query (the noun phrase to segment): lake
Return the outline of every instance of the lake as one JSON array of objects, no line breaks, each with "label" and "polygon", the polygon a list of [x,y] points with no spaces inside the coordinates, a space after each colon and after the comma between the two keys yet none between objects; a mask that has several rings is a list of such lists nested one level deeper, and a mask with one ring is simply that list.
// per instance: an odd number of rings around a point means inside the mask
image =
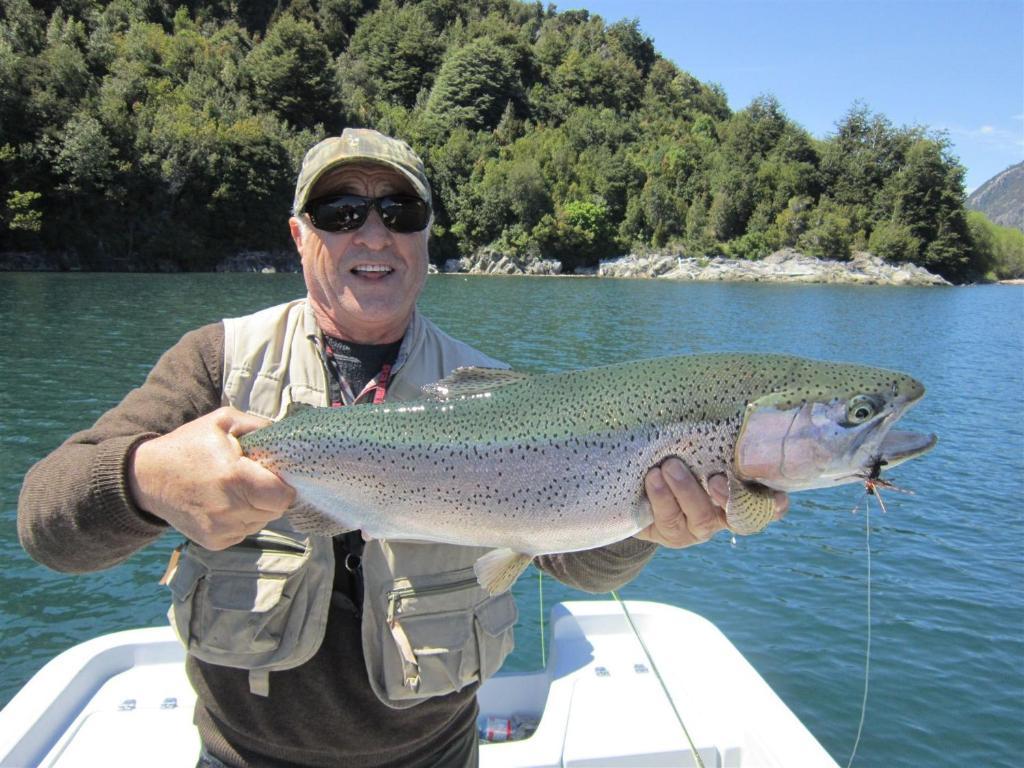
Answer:
[{"label": "lake", "polygon": [[[885,493],[888,514],[870,510],[872,655],[867,713],[856,766],[1016,766],[1024,760],[1024,513],[1024,287],[916,288],[683,283],[576,278],[517,278],[440,275],[430,277],[420,306],[446,330],[521,369],[536,371],[567,369],[676,353],[770,351],[877,365],[906,371],[927,384],[929,394],[900,422],[906,429],[937,432],[941,440],[932,454],[893,470],[890,478],[912,494]],[[193,327],[291,298],[304,291],[299,275],[211,274],[172,275],[0,273],[0,452],[0,651],[4,660],[0,705],[55,653],[99,633],[165,622],[166,595],[157,583],[176,537],[170,535],[111,571],[82,576],[59,575],[33,563],[17,545],[16,498],[25,470],[74,431],[88,425],[142,380],[161,352]],[[732,542],[726,534],[688,551],[662,551],[639,577],[620,591],[623,598],[663,601],[697,611],[717,624],[843,766],[856,739],[863,694],[868,597],[864,491],[847,487],[793,495],[789,516],[759,536]],[[538,590],[534,571],[515,585],[521,612],[516,651],[505,669],[528,670],[540,666]],[[544,579],[545,603],[589,597]]]}]

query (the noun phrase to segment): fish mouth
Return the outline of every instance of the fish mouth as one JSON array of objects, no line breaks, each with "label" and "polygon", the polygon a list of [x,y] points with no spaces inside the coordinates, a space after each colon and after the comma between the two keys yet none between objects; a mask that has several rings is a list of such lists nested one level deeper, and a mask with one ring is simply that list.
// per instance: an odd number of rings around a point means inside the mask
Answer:
[{"label": "fish mouth", "polygon": [[931,450],[937,443],[937,436],[933,434],[925,434],[906,431],[891,430],[887,433],[880,446],[880,453],[877,460],[880,466],[892,467],[921,455]]}]

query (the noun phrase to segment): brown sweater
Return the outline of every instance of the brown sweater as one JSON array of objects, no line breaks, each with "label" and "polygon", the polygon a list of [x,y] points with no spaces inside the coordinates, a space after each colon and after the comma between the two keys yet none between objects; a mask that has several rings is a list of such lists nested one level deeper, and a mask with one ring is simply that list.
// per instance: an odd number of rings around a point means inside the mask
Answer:
[{"label": "brown sweater", "polygon": [[[195,719],[209,752],[231,764],[258,766],[425,766],[475,725],[475,686],[404,710],[389,709],[376,698],[368,683],[362,655],[359,617],[340,605],[330,611],[324,642],[312,660],[294,669],[273,673],[269,698],[250,694],[247,671],[187,660],[187,672],[198,695]],[[22,545],[36,561],[63,572],[88,572],[114,566],[170,529],[165,523],[135,506],[124,477],[127,458],[138,441],[167,432],[220,407],[224,330],[219,322],[188,333],[160,359],[142,386],[132,391],[92,427],[74,435],[28,472],[19,498],[18,529]],[[537,565],[566,584],[594,593],[614,589],[634,578],[652,556],[657,546],[633,538],[598,550],[537,558]]]}]

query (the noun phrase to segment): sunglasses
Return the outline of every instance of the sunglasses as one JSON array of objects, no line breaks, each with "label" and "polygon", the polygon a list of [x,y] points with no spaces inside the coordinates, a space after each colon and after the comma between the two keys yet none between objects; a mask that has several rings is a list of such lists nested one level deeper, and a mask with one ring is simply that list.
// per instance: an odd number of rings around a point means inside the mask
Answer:
[{"label": "sunglasses", "polygon": [[365,222],[372,207],[377,211],[385,227],[396,233],[410,233],[422,231],[429,222],[431,211],[430,205],[417,196],[397,194],[374,198],[351,194],[334,194],[310,200],[304,209],[317,229],[334,233],[358,230]]}]

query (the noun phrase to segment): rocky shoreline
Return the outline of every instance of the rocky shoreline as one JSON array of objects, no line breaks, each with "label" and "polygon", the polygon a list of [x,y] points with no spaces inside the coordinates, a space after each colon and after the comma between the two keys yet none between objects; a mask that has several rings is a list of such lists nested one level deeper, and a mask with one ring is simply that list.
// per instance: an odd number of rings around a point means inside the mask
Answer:
[{"label": "rocky shoreline", "polygon": [[[890,264],[867,252],[856,252],[849,261],[815,259],[788,247],[757,261],[730,259],[722,257],[696,258],[664,253],[632,254],[601,262],[597,268],[579,270],[575,273],[603,277],[714,282],[724,281],[789,283],[896,285],[903,286],[923,286],[952,285],[947,280],[913,264]],[[534,260],[483,250],[471,257],[448,261],[441,271],[475,274],[507,274],[544,275],[561,274],[561,263],[550,260]]]},{"label": "rocky shoreline", "polygon": [[[601,277],[716,282],[732,281],[778,283],[855,284],[913,286],[951,285],[945,279],[913,264],[890,264],[867,252],[858,252],[848,261],[825,260],[809,257],[793,249],[782,249],[756,262],[721,257],[695,258],[661,252],[628,255],[600,262],[599,266],[577,271],[573,274]],[[561,263],[555,260],[501,253],[490,249],[482,249],[471,256],[449,260],[439,270],[431,264],[430,272],[470,274],[524,275],[562,275]],[[294,251],[248,251],[222,260],[216,267],[216,272],[248,272],[271,273],[300,271],[300,264]],[[74,254],[6,252],[0,254],[0,271],[81,271],[84,267]],[[161,264],[159,271],[178,271],[173,265]],[[116,271],[120,265],[111,265]]]}]

